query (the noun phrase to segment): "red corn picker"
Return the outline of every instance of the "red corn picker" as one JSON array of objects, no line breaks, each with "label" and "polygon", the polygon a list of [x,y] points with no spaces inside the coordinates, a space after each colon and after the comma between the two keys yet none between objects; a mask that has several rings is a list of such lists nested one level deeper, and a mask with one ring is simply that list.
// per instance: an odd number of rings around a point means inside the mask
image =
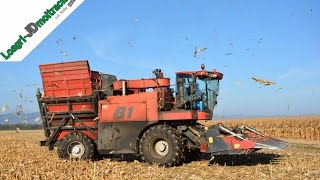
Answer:
[{"label": "red corn picker", "polygon": [[248,126],[239,126],[234,129],[230,129],[220,123],[209,127],[199,124],[198,120],[211,120],[215,105],[216,107],[220,81],[224,75],[214,70],[206,70],[203,64],[199,71],[186,71],[176,72],[175,88],[171,88],[169,78],[165,78],[160,69],[153,70],[154,77],[146,79],[126,80],[118,80],[115,75],[105,74],[90,70],[88,60],[39,65],[43,84],[43,92],[37,91],[37,97],[46,139],[40,143],[52,150],[56,147],[60,158],[93,159],[98,155],[117,154],[135,154],[140,155],[142,161],[167,166],[174,166],[182,164],[189,157],[196,156],[202,153],[210,154],[212,158],[219,155],[240,154],[251,153],[261,149],[284,149],[288,144],[284,141],[269,137]]}]

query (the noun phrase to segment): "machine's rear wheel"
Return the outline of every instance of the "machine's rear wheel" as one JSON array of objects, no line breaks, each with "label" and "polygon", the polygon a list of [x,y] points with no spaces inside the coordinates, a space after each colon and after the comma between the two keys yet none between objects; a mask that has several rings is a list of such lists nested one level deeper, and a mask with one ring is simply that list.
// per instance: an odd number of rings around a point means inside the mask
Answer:
[{"label": "machine's rear wheel", "polygon": [[80,159],[85,160],[94,158],[96,152],[96,148],[95,144],[92,139],[80,132],[73,132],[64,137],[60,142],[58,146],[58,153],[60,158],[65,159],[70,159],[68,158],[75,159]]},{"label": "machine's rear wheel", "polygon": [[141,159],[150,163],[154,163],[165,166],[174,166],[179,165],[183,163],[183,149],[184,149],[182,141],[176,130],[169,126],[165,125],[158,125],[151,128],[144,133],[140,141],[140,149]]}]

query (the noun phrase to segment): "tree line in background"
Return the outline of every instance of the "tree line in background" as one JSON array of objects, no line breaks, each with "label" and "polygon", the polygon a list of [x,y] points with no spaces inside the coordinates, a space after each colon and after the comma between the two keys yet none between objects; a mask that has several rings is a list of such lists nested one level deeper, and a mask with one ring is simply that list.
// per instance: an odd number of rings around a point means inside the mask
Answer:
[{"label": "tree line in background", "polygon": [[19,128],[21,130],[39,130],[43,128],[42,124],[0,124],[0,130],[16,130],[16,128]]}]

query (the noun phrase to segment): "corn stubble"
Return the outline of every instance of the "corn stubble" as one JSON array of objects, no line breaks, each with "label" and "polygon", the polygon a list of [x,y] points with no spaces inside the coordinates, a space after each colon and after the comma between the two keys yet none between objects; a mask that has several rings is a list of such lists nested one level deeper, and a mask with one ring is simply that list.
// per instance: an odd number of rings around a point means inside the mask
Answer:
[{"label": "corn stubble", "polygon": [[295,140],[290,140],[291,144],[288,148],[282,151],[262,151],[260,154],[252,156],[242,156],[238,157],[230,156],[217,159],[213,164],[209,165],[207,160],[191,162],[178,167],[166,168],[139,162],[138,160],[130,161],[122,161],[118,159],[105,159],[93,162],[89,161],[61,160],[58,157],[56,151],[48,151],[46,147],[40,147],[37,142],[43,138],[42,131],[27,131],[21,130],[18,134],[14,131],[0,131],[0,179],[100,179],[170,179],[191,179],[195,180],[208,179],[237,179],[241,178],[248,179],[316,179],[320,177],[320,148],[319,133],[320,117],[311,117],[306,117],[270,118],[267,119],[219,121],[231,126],[241,123],[250,125],[265,133],[270,135],[287,139],[297,139]]}]

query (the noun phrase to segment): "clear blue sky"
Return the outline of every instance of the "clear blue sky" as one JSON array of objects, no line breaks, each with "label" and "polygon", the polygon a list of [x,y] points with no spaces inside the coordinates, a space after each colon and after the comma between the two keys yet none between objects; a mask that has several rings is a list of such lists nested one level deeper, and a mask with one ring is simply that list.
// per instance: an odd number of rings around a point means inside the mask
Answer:
[{"label": "clear blue sky", "polygon": [[[0,106],[8,104],[11,111],[15,111],[17,105],[22,104],[26,112],[38,111],[35,95],[35,89],[42,86],[38,64],[68,61],[59,51],[66,51],[72,60],[88,59],[93,70],[114,74],[119,78],[131,79],[152,77],[151,71],[156,68],[161,68],[167,77],[171,77],[173,85],[175,71],[200,69],[200,64],[204,63],[208,69],[215,68],[224,74],[224,78],[221,82],[220,92],[216,113],[222,115],[242,114],[247,115],[297,115],[314,113],[320,114],[320,1],[314,0],[284,0],[280,1],[270,0],[259,1],[249,0],[242,1],[230,0],[219,1],[215,0],[182,0],[126,1],[86,1],[20,63],[0,63]],[[276,82],[276,86],[261,86],[249,78],[254,76]],[[198,58],[193,57],[194,47],[208,47],[206,51],[200,53]],[[57,44],[56,39],[61,39],[61,43]],[[26,86],[34,83],[39,85],[35,86]],[[18,96],[21,91],[23,99]],[[74,36],[78,36],[76,40],[72,40]]]}]

